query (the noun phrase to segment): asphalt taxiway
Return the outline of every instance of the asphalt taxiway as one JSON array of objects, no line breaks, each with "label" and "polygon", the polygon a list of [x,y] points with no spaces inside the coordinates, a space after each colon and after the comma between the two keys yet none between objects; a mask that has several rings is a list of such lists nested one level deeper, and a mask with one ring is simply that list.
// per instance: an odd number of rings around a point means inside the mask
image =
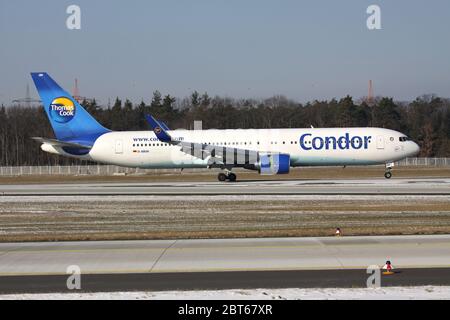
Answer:
[{"label": "asphalt taxiway", "polygon": [[363,287],[368,276],[365,269],[372,265],[383,265],[386,260],[391,260],[398,273],[393,280],[387,280],[386,285],[450,285],[450,235],[433,236],[396,236],[374,237],[241,239],[137,241],[73,242],[49,243],[14,243],[0,244],[0,293],[27,292],[51,292],[64,290],[67,267],[77,265],[86,281],[85,290],[96,291],[121,290],[191,290],[200,289],[313,287],[342,286],[347,287],[356,286]]},{"label": "asphalt taxiway", "polygon": [[321,195],[403,195],[450,195],[450,178],[396,179],[389,180],[381,178],[379,179],[345,179],[323,180],[263,180],[241,181],[233,183],[205,182],[185,182],[145,183],[94,183],[72,184],[56,184],[0,185],[0,196],[51,196],[74,195],[256,195],[308,195],[312,194]]},{"label": "asphalt taxiway", "polygon": [[[295,288],[366,288],[369,275],[365,270],[297,270],[293,271],[271,271],[237,272],[179,273],[141,274],[93,274],[81,276],[81,290],[68,290],[66,283],[68,276],[59,275],[8,277],[0,277],[0,299],[2,294],[50,293],[105,292],[150,291],[176,291],[246,289],[272,289]],[[450,269],[406,269],[398,272],[393,276],[387,276],[381,275],[381,287],[412,286],[450,286]],[[443,298],[448,298],[449,294]]]}]

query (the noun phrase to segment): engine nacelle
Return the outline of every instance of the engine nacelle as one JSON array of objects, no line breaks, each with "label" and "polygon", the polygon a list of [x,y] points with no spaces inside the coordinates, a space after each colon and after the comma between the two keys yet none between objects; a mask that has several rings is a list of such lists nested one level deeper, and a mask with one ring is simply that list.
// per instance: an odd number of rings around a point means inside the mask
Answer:
[{"label": "engine nacelle", "polygon": [[273,154],[260,154],[260,159],[258,165],[258,169],[260,174],[265,175],[288,174],[290,170],[290,154],[285,154],[275,153]]},{"label": "engine nacelle", "polygon": [[57,155],[59,155],[63,154],[52,145],[45,143],[41,145],[41,150],[43,150],[45,152]]}]

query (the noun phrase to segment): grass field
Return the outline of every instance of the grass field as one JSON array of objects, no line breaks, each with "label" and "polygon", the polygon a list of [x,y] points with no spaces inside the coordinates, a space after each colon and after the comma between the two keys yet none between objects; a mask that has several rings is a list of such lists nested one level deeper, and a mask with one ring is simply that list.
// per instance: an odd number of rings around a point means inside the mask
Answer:
[{"label": "grass field", "polygon": [[100,196],[78,197],[48,198],[30,197],[18,198],[0,197],[0,241],[42,241],[152,239],[221,238],[314,236],[333,236],[336,227],[340,227],[345,235],[439,234],[450,234],[450,197],[442,196],[326,196],[319,197],[297,196],[176,196],[169,199],[163,196],[130,196],[126,197]]}]

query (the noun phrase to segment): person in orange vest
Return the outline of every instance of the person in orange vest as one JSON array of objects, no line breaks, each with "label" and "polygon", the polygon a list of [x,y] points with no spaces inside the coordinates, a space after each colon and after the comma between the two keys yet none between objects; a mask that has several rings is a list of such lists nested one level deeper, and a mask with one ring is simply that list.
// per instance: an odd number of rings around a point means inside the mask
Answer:
[{"label": "person in orange vest", "polygon": [[392,270],[392,265],[390,261],[388,261],[390,260],[386,261],[386,270],[389,272],[393,271]]},{"label": "person in orange vest", "polygon": [[390,260],[387,260],[385,266],[382,268],[386,270],[385,273],[386,274],[393,274],[393,267]]}]

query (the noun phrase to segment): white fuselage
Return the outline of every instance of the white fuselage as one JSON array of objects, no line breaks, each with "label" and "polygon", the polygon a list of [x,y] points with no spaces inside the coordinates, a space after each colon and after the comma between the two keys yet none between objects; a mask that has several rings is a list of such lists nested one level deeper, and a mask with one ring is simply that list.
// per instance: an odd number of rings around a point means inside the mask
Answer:
[{"label": "white fuselage", "polygon": [[[405,135],[393,130],[378,128],[306,128],[304,129],[247,129],[225,130],[200,130],[196,131],[180,130],[168,131],[174,140],[220,146],[231,148],[245,149],[262,152],[290,154],[291,166],[358,165],[383,164],[393,162],[416,154],[419,150],[418,145],[412,141],[402,139]],[[74,157],[95,161],[101,163],[130,167],[149,168],[203,168],[208,166],[208,159],[200,159],[181,151],[179,145],[172,145],[159,141],[152,131],[131,131],[127,132],[111,132],[98,137],[88,155]],[[58,148],[57,152],[62,155],[72,156]]]}]

